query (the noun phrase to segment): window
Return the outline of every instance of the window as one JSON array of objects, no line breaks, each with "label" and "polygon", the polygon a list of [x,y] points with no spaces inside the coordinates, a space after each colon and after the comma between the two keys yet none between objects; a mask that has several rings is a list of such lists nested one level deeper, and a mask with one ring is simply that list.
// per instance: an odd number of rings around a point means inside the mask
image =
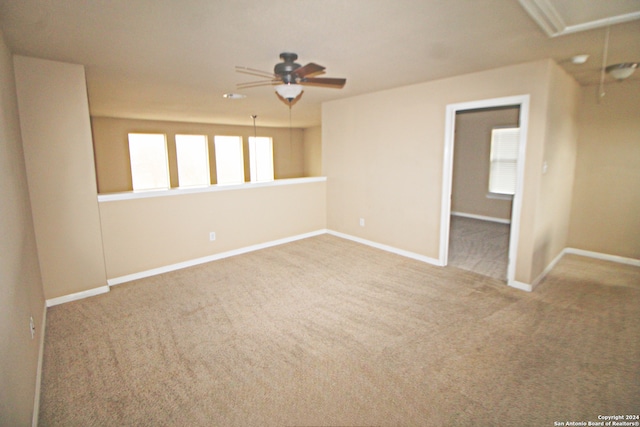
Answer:
[{"label": "window", "polygon": [[166,189],[170,187],[166,138],[165,134],[152,134],[130,133],[128,135],[133,191],[143,190]]},{"label": "window", "polygon": [[201,186],[210,185],[210,175],[207,137],[204,135],[179,135],[175,135],[179,187]]},{"label": "window", "polygon": [[517,159],[519,147],[519,128],[492,128],[490,160],[489,192],[494,194],[511,195],[515,195],[516,183],[516,179]]},{"label": "window", "polygon": [[272,138],[268,137],[249,137],[250,161],[250,174],[251,182],[265,182],[274,180],[273,157]]},{"label": "window", "polygon": [[214,136],[217,179],[218,185],[233,184],[239,184],[244,182],[244,167],[243,160],[242,137],[236,136]]}]

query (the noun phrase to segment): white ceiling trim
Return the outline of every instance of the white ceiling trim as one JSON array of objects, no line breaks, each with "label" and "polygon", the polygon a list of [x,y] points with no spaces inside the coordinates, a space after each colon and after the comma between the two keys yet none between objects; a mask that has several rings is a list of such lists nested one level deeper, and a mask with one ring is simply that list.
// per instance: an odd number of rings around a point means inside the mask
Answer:
[{"label": "white ceiling trim", "polygon": [[640,11],[623,14],[573,25],[567,25],[561,15],[553,5],[547,0],[519,0],[519,2],[550,38],[573,33],[631,21],[640,19]]}]

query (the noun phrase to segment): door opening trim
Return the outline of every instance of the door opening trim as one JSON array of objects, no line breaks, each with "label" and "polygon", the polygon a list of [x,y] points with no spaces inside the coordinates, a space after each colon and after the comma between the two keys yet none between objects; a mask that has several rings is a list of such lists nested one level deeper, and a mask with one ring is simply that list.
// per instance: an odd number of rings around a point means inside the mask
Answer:
[{"label": "door opening trim", "polygon": [[530,95],[520,95],[516,96],[481,100],[446,105],[445,134],[443,161],[443,182],[441,208],[441,218],[439,264],[443,266],[447,266],[448,258],[450,224],[453,160],[456,113],[459,111],[509,106],[516,106],[520,108],[519,117],[520,135],[517,165],[517,177],[516,190],[513,200],[511,218],[511,228],[509,246],[509,257],[507,273],[507,285],[516,287],[515,275],[517,259],[517,252],[520,233],[520,220],[522,208],[522,200],[524,185],[524,178],[526,147],[528,130]]}]

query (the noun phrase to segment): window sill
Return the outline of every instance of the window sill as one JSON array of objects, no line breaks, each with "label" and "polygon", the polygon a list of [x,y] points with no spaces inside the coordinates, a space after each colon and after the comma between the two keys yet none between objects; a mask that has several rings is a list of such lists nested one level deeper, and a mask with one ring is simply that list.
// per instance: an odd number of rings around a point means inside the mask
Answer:
[{"label": "window sill", "polygon": [[327,177],[306,177],[302,178],[279,179],[267,182],[249,183],[222,185],[214,185],[203,187],[181,188],[175,188],[164,190],[130,191],[126,192],[98,194],[98,202],[104,202],[150,198],[159,197],[175,196],[191,194],[248,189],[310,183],[317,182],[325,182]]},{"label": "window sill", "polygon": [[512,201],[513,199],[513,195],[506,194],[492,193],[487,193],[486,198],[499,200]]}]

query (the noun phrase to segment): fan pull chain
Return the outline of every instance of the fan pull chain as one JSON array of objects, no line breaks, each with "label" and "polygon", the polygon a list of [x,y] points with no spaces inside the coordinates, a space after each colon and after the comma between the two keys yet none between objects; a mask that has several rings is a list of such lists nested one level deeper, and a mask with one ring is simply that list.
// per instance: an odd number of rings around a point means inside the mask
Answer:
[{"label": "fan pull chain", "polygon": [[291,100],[289,103],[289,129],[290,149],[290,162],[294,161],[293,160],[293,152],[292,133],[292,109]]},{"label": "fan pull chain", "polygon": [[[254,135],[254,139],[253,141],[254,147],[257,147],[257,134],[256,121],[257,115],[255,114],[253,114],[250,116],[253,120]],[[258,168],[259,162],[256,162],[256,168]],[[258,176],[258,173],[256,169],[256,176]],[[250,146],[251,148],[251,144],[249,144]]]},{"label": "fan pull chain", "polygon": [[608,25],[606,31],[604,48],[603,49],[603,59],[602,63],[600,81],[599,89],[598,104],[601,98],[605,96],[604,84],[605,76],[605,70],[607,61],[609,44],[610,29],[610,25]]}]

